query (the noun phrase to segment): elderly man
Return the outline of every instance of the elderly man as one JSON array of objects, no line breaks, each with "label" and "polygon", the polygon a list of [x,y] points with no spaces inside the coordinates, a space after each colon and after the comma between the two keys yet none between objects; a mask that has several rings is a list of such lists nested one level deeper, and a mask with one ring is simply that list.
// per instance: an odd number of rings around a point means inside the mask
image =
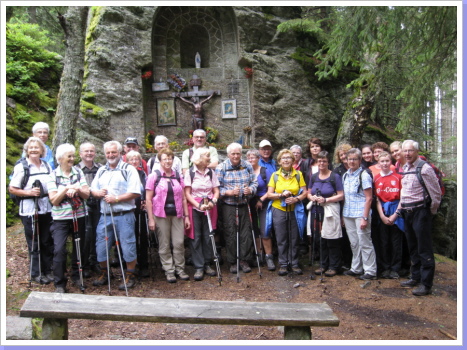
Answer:
[{"label": "elderly man", "polygon": [[[140,147],[138,141],[136,137],[128,137],[125,141],[123,146],[124,150],[123,161],[126,162],[126,153],[127,153],[132,150],[135,151],[140,152]],[[142,164],[137,169],[144,170],[147,176],[148,174],[148,170],[147,163],[144,159],[140,159]]]},{"label": "elderly man", "polygon": [[[206,132],[202,129],[198,129],[193,132],[193,138],[194,146],[191,148],[184,151],[182,155],[182,166],[183,174],[185,174],[186,170],[192,166],[191,158],[195,150],[199,148],[206,147]],[[219,163],[219,159],[217,151],[214,147],[210,146],[209,145],[211,163],[208,166],[208,168],[215,169]]]},{"label": "elderly man", "polygon": [[272,147],[271,143],[267,140],[262,140],[259,145],[259,151],[261,158],[259,161],[259,165],[266,168],[267,169],[272,173],[274,173],[277,169],[276,163],[274,159],[272,157]]},{"label": "elderly man", "polygon": [[136,249],[136,242],[134,229],[135,225],[135,199],[141,195],[141,182],[136,168],[122,161],[121,157],[122,147],[118,141],[110,141],[104,144],[104,153],[108,163],[99,169],[91,185],[91,196],[100,199],[101,215],[97,229],[96,245],[97,257],[102,273],[98,279],[93,282],[93,286],[100,286],[108,283],[108,273],[107,254],[117,236],[127,269],[124,283],[119,286],[120,291],[132,287],[136,284],[135,271],[137,254]]},{"label": "elderly man", "polygon": [[402,156],[406,158],[406,163],[403,167],[402,189],[399,208],[396,213],[403,216],[405,223],[404,229],[408,244],[411,261],[411,275],[410,279],[401,283],[401,287],[418,287],[412,290],[414,296],[424,296],[430,294],[433,283],[435,268],[432,237],[432,220],[438,209],[441,199],[441,191],[437,177],[433,168],[419,157],[419,143],[412,140],[405,140],[402,145]]},{"label": "elderly man", "polygon": [[[99,265],[97,262],[96,247],[96,231],[100,216],[100,205],[99,200],[95,198],[91,195],[86,201],[88,214],[88,219],[86,222],[86,226],[84,247],[83,256],[83,273],[85,278],[90,277],[91,271],[98,273],[100,272]],[[80,145],[79,151],[81,162],[74,167],[83,171],[88,186],[90,187],[95,176],[99,168],[103,165],[94,161],[96,154],[95,145],[89,142],[86,142]]]},{"label": "elderly man", "polygon": [[[232,143],[227,148],[228,159],[223,162],[216,168],[216,172],[220,185],[220,195],[225,203],[221,206],[223,221],[229,223],[229,225],[224,225],[224,236],[226,241],[227,259],[231,265],[230,270],[231,273],[237,273],[236,259],[240,259],[240,266],[243,272],[247,273],[251,271],[248,261],[252,259],[252,252],[253,244],[248,210],[247,206],[248,200],[251,196],[255,195],[258,186],[257,177],[254,172],[251,164],[241,159],[242,153],[242,146],[237,143]],[[240,253],[237,257],[237,230],[239,233],[239,239]],[[238,227],[234,224],[237,220],[235,215],[238,209]]]},{"label": "elderly man", "polygon": [[[44,144],[46,149],[46,153],[44,157],[40,159],[45,161],[50,165],[52,169],[55,169],[55,166],[53,153],[49,146],[45,143],[47,142],[49,137],[50,129],[48,124],[44,122],[38,122],[33,126],[32,130],[33,136],[38,137]],[[25,157],[25,153],[23,151],[22,157]]]},{"label": "elderly man", "polygon": [[[168,138],[163,135],[157,135],[154,140],[154,147],[157,152],[165,148],[169,148]],[[154,156],[147,162],[149,174],[157,170],[160,170],[160,162],[157,156]],[[181,177],[182,171],[182,166],[180,158],[174,156],[172,169],[180,174]]]}]

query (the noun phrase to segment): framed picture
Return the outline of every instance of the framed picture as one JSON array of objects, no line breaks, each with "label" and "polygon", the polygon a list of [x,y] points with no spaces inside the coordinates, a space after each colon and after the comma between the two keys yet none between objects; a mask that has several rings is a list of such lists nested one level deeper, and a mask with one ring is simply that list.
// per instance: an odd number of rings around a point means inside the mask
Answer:
[{"label": "framed picture", "polygon": [[169,90],[169,86],[165,82],[161,82],[159,83],[152,83],[152,91],[155,92],[163,91],[167,91]]},{"label": "framed picture", "polygon": [[226,100],[222,100],[222,118],[225,119],[233,119],[237,118],[236,100],[234,99],[230,99]]},{"label": "framed picture", "polygon": [[157,99],[157,126],[173,126],[177,125],[176,120],[176,114],[175,110],[174,99]]}]

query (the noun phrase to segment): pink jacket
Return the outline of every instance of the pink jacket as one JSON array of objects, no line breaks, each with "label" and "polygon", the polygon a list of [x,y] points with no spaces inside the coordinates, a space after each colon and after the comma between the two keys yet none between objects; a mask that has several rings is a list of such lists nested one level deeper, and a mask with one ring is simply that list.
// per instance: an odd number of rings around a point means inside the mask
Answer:
[{"label": "pink jacket", "polygon": [[[153,213],[156,217],[160,217],[165,218],[166,216],[164,208],[167,197],[168,188],[168,184],[166,178],[162,178],[158,184],[157,188],[154,188],[155,183],[157,178],[157,174],[158,173],[154,172],[150,174],[148,179],[146,183],[146,190],[150,190],[154,191],[154,196],[152,199]],[[176,179],[173,172],[171,181],[174,194],[175,205],[176,207],[177,218],[183,218],[183,198],[184,184],[183,177],[180,177],[180,184]],[[165,172],[162,172],[162,175],[165,176]]]}]

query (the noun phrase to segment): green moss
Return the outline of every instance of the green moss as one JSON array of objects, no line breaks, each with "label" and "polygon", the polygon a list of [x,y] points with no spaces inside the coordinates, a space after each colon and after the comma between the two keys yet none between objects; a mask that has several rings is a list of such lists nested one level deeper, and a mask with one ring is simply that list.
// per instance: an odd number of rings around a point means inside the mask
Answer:
[{"label": "green moss", "polygon": [[99,23],[101,17],[104,11],[105,7],[103,6],[92,6],[91,9],[91,20],[87,31],[85,44],[86,50],[91,43],[94,39],[95,39],[94,34],[95,29]]},{"label": "green moss", "polygon": [[81,100],[80,106],[80,110],[82,114],[86,117],[99,117],[99,114],[104,111],[104,109],[98,106],[84,100]]},{"label": "green moss", "polygon": [[96,94],[93,92],[89,91],[87,92],[83,92],[81,97],[82,99],[83,100],[90,103],[94,103],[95,102],[95,98]]},{"label": "green moss", "polygon": [[42,340],[42,328],[43,318],[33,318],[32,321],[33,339],[38,340]]}]

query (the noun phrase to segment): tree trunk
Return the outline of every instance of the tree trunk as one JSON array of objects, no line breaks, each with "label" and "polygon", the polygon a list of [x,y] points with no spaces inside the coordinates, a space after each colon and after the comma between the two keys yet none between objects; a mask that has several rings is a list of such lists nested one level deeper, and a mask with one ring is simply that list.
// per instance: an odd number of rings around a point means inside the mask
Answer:
[{"label": "tree trunk", "polygon": [[361,143],[364,131],[370,120],[371,113],[373,108],[374,99],[373,96],[366,96],[365,92],[361,91],[359,96],[353,99],[352,103],[348,105],[341,122],[337,136],[336,145],[339,145],[343,143],[347,143],[354,147],[359,147]]},{"label": "tree trunk", "polygon": [[65,16],[59,16],[60,23],[65,32],[66,42],[66,49],[64,61],[64,67],[60,83],[60,89],[58,99],[57,111],[55,115],[55,131],[53,141],[53,151],[59,145],[65,143],[74,144],[76,124],[79,115],[81,94],[84,69],[85,47],[85,41],[87,18],[89,8],[84,6],[70,6]]}]

